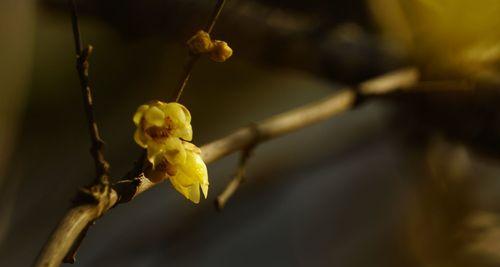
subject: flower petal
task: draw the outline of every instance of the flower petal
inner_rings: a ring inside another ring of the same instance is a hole
[[[170,178],[171,183],[177,191],[183,195],[185,197],[195,203],[198,204],[200,199],[199,186],[198,184],[193,184],[189,186],[183,186],[178,180]]]
[[[146,142],[147,142],[146,136],[144,136],[143,130],[142,132],[139,128],[135,131],[134,135],[134,139],[136,143],[140,146],[144,148],[148,147],[147,146]]]
[[[205,184],[200,184],[200,186],[202,190],[203,196],[204,194],[205,200],[208,196],[208,192],[209,184],[207,183]]]
[[[188,124],[181,127],[177,128],[173,131],[173,135],[187,141],[191,141],[193,137],[193,133],[192,126],[189,124]]]
[[[183,145],[182,146],[182,141],[178,138],[170,137],[163,140],[162,145],[165,155],[165,156],[170,163],[175,165],[179,164],[183,164],[186,160],[186,151]]]
[[[188,141],[192,141],[192,128],[190,124],[191,120],[191,116],[188,110],[182,105],[178,103],[173,102],[162,106],[162,110],[164,111],[165,115],[171,119],[173,126],[173,135],[181,138]]]
[[[192,151],[188,150],[186,152],[187,155],[185,164],[180,165],[180,169],[188,176],[194,181],[201,184],[208,183],[208,174],[206,166],[202,159],[200,155]]]
[[[188,194],[187,198],[193,202],[197,204],[199,203],[200,199],[199,185],[197,184],[188,187]]]
[[[178,169],[176,175],[172,176],[171,179],[176,181],[179,184],[185,187],[187,187],[198,183],[198,181],[190,176],[188,175],[180,169]]]
[[[165,121],[165,113],[159,108],[155,106],[153,106],[146,111],[144,117],[146,121],[148,124],[160,127],[164,125]]]
[[[178,180],[174,179],[172,179],[172,177],[169,179],[174,188],[180,193],[187,198],[189,194],[188,187],[184,186],[181,184],[180,184]]]
[[[207,168],[200,155],[190,150],[186,150],[186,158],[185,163],[178,166],[178,170],[177,174],[170,179],[174,179],[184,186],[189,186],[195,184],[201,186],[204,194],[206,196],[208,192],[208,184],[209,186]]]
[[[191,115],[189,111],[186,107],[182,105],[177,103],[180,107],[181,109],[184,114],[186,123],[191,123]]]
[[[182,108],[183,106],[180,104],[173,102],[160,106],[165,115],[175,121],[182,124],[186,122],[186,117],[184,112]]]
[[[193,152],[200,155],[201,153],[201,149],[199,148],[195,145],[189,142],[183,142],[183,144],[186,150]]]
[[[137,110],[134,115],[133,117],[133,121],[136,126],[139,126],[142,119],[144,115],[145,111],[149,109],[149,105],[141,105]]]
[[[147,154],[148,160],[153,166],[153,168],[156,167],[157,164],[160,163],[163,157],[162,153],[164,151],[163,150],[162,146],[153,141],[149,141],[147,145],[147,149],[148,155]]]

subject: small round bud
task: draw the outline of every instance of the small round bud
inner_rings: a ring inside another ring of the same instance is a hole
[[[210,52],[213,48],[213,44],[209,34],[207,32],[200,30],[192,37],[188,40],[187,45],[191,53],[196,54],[201,54]]]
[[[232,56],[233,52],[233,51],[228,45],[225,41],[215,40],[213,43],[213,47],[209,54],[209,58],[214,61],[217,62],[223,62],[225,61]]]

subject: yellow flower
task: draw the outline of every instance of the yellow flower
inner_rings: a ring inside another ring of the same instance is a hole
[[[199,203],[200,197],[200,188],[205,198],[207,198],[209,185],[207,169],[205,164],[200,155],[201,153],[200,149],[191,143],[184,142],[186,153],[186,159],[184,163],[179,165],[175,174],[169,178],[175,189],[182,194],[188,199],[195,203]]]
[[[484,82],[500,84],[500,18],[500,1],[496,0],[372,0],[368,1],[376,22],[380,25],[385,36],[398,47],[394,51],[409,55],[415,63],[419,64],[427,79],[442,79],[440,80],[463,78]]]
[[[176,164],[184,162],[186,157],[186,153],[181,140],[191,141],[192,137],[191,116],[188,110],[183,105],[176,103],[167,103],[156,101],[149,104],[140,106],[132,119],[137,127],[134,137],[136,143],[142,147],[147,149],[148,155],[148,160],[155,166],[160,162],[161,158],[165,156],[170,163]]]
[[[186,153],[186,157],[184,162],[180,164],[176,164],[170,163],[167,156],[164,154],[160,155],[163,156],[155,168],[151,167],[146,169],[145,174],[147,178],[154,182],[158,182],[164,179],[169,178],[174,188],[188,199],[195,203],[199,203],[200,197],[200,188],[205,198],[207,197],[209,184],[208,177],[207,168],[200,155],[201,151],[198,147],[188,142],[182,142]]]
[[[145,176],[153,182],[158,182],[164,179],[169,178],[174,188],[194,203],[199,203],[200,199],[200,188],[206,199],[209,187],[207,168],[201,157],[201,150],[193,144],[188,142],[192,140],[191,116],[189,112],[183,105],[176,103],[165,103],[156,101],[149,104],[140,106],[132,119],[137,127],[134,137],[136,143],[142,147],[147,149],[147,156],[148,162],[145,168]]]

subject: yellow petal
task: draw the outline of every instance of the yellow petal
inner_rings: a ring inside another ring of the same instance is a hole
[[[206,166],[202,159],[200,155],[192,151],[186,150],[186,162],[179,166],[182,171],[194,181],[201,184],[208,183],[208,174]]]
[[[170,177],[171,182],[174,186],[174,188],[194,203],[198,203],[200,198],[200,187],[205,198],[208,196],[208,189],[209,185],[207,169],[205,164],[199,154],[199,149],[192,144],[183,141],[183,145],[186,154],[186,158],[184,163],[176,165],[178,167],[177,172],[174,176]]]
[[[173,135],[187,141],[191,141],[193,136],[193,133],[192,126],[189,124],[185,125],[183,125],[183,127],[176,128],[173,133]]]
[[[199,179],[200,186],[202,190],[204,197],[207,198],[208,196],[208,191],[209,185],[208,174],[207,169],[205,164],[199,155],[196,155],[197,160],[198,162],[197,164],[200,169],[201,169]]]
[[[134,134],[134,139],[137,144],[142,147],[145,148],[147,147],[146,140],[147,140],[146,137],[143,132],[139,129],[137,129]]]
[[[147,105],[141,105],[137,110],[133,117],[133,121],[136,126],[139,126],[142,118],[143,118],[145,111],[148,110],[149,106]]]
[[[200,199],[199,186],[198,184],[194,184],[189,186],[184,186],[180,184],[178,180],[170,178],[171,183],[175,189],[185,197],[191,201],[197,204],[198,204]]]
[[[182,164],[186,161],[186,152],[185,148],[182,143],[182,141],[178,138],[172,137],[170,137],[163,140],[161,145],[163,149],[165,156],[170,163],[175,165]]]
[[[164,113],[167,117],[169,117],[174,121],[178,121],[176,122],[182,123],[186,122],[186,118],[185,114],[182,109],[182,105],[174,102],[170,103],[168,103],[162,106],[161,108]]]
[[[174,188],[180,193],[187,198],[189,194],[188,187],[181,185],[178,180],[170,178],[171,179],[169,179]]]
[[[173,126],[173,135],[181,138],[188,141],[192,141],[192,128],[190,124],[191,120],[191,116],[188,110],[183,105],[173,102],[162,106],[162,109],[166,116],[170,118],[172,122]]]
[[[188,188],[188,194],[187,198],[193,202],[197,204],[199,203],[200,199],[199,185],[197,184],[193,185]]]
[[[185,186],[195,184],[199,184],[204,186],[208,186],[208,176],[207,169],[205,164],[201,158],[201,156],[190,150],[186,150],[186,159],[185,163],[178,166],[178,172],[175,177],[181,183]]]
[[[201,184],[200,186],[202,190],[203,196],[204,194],[205,200],[208,196],[208,192],[209,184],[207,183],[205,184]]]
[[[185,123],[189,124],[191,121],[191,115],[188,109],[184,106],[183,105],[176,102],[172,102],[163,106],[162,109],[167,115],[167,116],[171,116],[176,119],[183,123]]]
[[[151,141],[147,143],[148,160],[153,166],[154,167],[162,160],[163,156],[162,154],[163,150],[162,146],[153,141]]]
[[[199,179],[199,183],[202,184],[207,184],[208,186],[208,173],[207,168],[203,160],[199,154],[193,153],[192,154],[195,160],[195,170],[197,175]]]
[[[188,109],[184,106],[180,104],[177,105],[179,105],[181,109],[184,114],[186,123],[190,124],[191,122],[191,115]]]
[[[176,182],[184,187],[188,187],[190,186],[198,183],[197,179],[193,179],[193,177],[189,176],[184,172],[182,170],[178,169],[176,175],[173,176],[169,179],[176,181]]]
[[[149,124],[160,127],[164,125],[165,121],[165,113],[159,108],[155,106],[154,106],[150,108],[145,112],[145,119]]]
[[[186,150],[193,152],[200,155],[201,153],[201,149],[199,148],[195,145],[189,142],[183,142],[183,146],[184,146]]]

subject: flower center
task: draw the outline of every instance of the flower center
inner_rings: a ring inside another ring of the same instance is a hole
[[[166,128],[154,126],[146,129],[146,133],[152,138],[155,139],[164,138],[169,136],[169,128]]]
[[[152,126],[147,128],[145,131],[150,137],[154,139],[158,139],[165,138],[169,136],[172,129],[172,121],[168,116],[165,120],[165,127]]]

